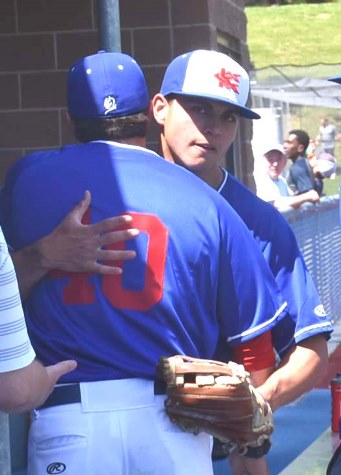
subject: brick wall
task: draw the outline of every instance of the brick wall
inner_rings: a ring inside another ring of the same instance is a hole
[[[10,163],[25,154],[37,149],[54,148],[74,141],[65,114],[66,77],[68,68],[78,57],[96,52],[99,48],[97,0],[0,0],[0,185]],[[244,12],[244,0],[125,0],[120,2],[121,41],[122,51],[135,56],[145,71],[151,94],[158,91],[165,67],[173,57],[185,51],[198,48],[222,49],[232,53],[247,69],[249,60],[246,44],[246,18]],[[234,170],[248,184],[252,184],[252,160],[250,145],[251,124],[242,120],[237,141],[234,148]],[[152,148],[157,149],[157,128],[153,126],[149,135],[149,144]],[[238,160],[236,156],[243,156],[243,161]]]

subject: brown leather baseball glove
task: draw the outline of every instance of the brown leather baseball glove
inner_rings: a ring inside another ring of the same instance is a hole
[[[245,454],[248,448],[262,446],[273,431],[273,419],[270,406],[252,385],[249,378],[249,373],[245,371],[243,366],[232,362],[226,363],[209,360],[193,358],[181,355],[170,357],[164,357],[160,359],[158,366],[158,374],[167,383],[167,398],[165,402],[166,411],[171,420],[184,430],[197,434],[201,432],[206,432],[226,443],[237,448],[240,454]]]

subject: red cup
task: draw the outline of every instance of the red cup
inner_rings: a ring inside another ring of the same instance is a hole
[[[331,399],[332,403],[331,426],[331,430],[336,433],[339,433],[340,428],[341,408],[341,374],[338,373],[335,378],[331,379]]]

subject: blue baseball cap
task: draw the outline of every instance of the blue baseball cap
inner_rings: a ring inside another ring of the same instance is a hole
[[[327,79],[330,81],[334,81],[332,82],[340,83],[341,85],[341,75],[337,75],[339,76],[335,76]]]
[[[165,96],[172,94],[205,98],[211,99],[226,103],[233,106],[237,114],[243,117],[251,119],[260,119],[259,115],[245,106],[248,98],[250,86],[249,77],[247,73],[238,63],[228,56],[220,52],[208,50],[196,50],[179,56],[174,59],[169,65],[165,73],[161,87],[160,93]]]
[[[87,56],[79,60],[69,69],[68,78],[67,97],[69,114],[73,118],[105,118],[125,116],[140,112],[148,108],[150,99],[145,79],[142,70],[134,59],[125,53],[100,51],[96,54]]]

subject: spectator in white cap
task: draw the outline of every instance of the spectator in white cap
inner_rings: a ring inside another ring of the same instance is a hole
[[[285,155],[283,145],[276,143],[265,145],[257,158],[255,162],[254,176],[256,185],[257,195],[262,199],[272,204],[279,209],[283,209],[289,207],[297,208],[302,204],[306,202],[310,202],[314,203],[319,201],[319,195],[315,190],[311,190],[305,193],[298,195],[294,195],[287,183],[282,173],[286,166],[287,160]]]

